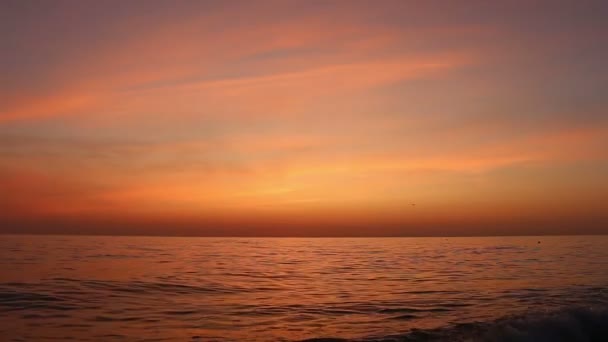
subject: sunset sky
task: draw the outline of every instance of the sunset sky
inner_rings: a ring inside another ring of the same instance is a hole
[[[5,0],[0,3],[0,232],[33,233],[307,236],[444,235],[608,233],[608,1],[404,1],[37,1]]]

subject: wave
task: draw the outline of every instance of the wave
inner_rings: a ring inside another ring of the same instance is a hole
[[[215,295],[219,294],[226,295],[238,293],[242,289],[220,284],[207,284],[203,286],[198,286],[172,283],[136,281],[123,282],[119,281],[78,280],[65,278],[54,278],[48,283],[0,283],[0,313],[8,311],[21,311],[40,310],[63,311],[90,309],[100,309],[106,299],[114,297],[131,298],[139,300],[145,295],[149,296],[204,295]]]
[[[570,341],[593,342],[608,341],[608,307],[574,307],[551,311],[535,311],[524,314],[504,317],[493,321],[464,323],[433,329],[414,329],[404,334],[378,337],[371,337],[360,339],[318,338],[308,339],[301,342],[408,342],[431,341],[449,341],[509,342],[551,342]]]
[[[79,309],[80,307],[61,297],[40,293],[24,291],[17,291],[0,287],[0,312],[7,311],[46,309],[51,310],[66,311]]]
[[[139,281],[135,280],[131,281],[90,280],[81,280],[65,278],[54,278],[50,281],[54,281],[56,286],[62,283],[75,285],[82,289],[98,290],[122,293],[147,294],[152,295],[161,293],[174,295],[179,294],[215,294],[219,293],[226,294],[242,292],[246,290],[239,287],[234,287],[222,284],[208,282],[205,286],[190,285],[178,283],[147,281]]]

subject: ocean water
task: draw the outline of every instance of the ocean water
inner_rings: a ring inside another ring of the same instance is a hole
[[[453,341],[608,341],[608,236],[453,238],[195,238],[60,236],[0,236],[0,341],[296,341],[300,340],[407,341],[445,340]]]

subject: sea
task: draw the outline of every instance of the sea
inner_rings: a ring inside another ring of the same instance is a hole
[[[446,237],[420,238],[258,238],[51,236],[0,235],[0,341],[361,341],[608,341],[608,236]]]

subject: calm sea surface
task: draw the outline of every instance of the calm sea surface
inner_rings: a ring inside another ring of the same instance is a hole
[[[287,341],[326,337],[374,341],[395,338],[406,340],[439,338],[479,329],[490,322],[507,330],[527,330],[526,325],[555,324],[566,333],[580,334],[585,324],[608,324],[605,308],[608,303],[608,236],[550,237],[440,238],[174,238],[148,237],[0,236],[0,341],[43,341],[47,340],[120,341],[159,340],[184,341]]]

